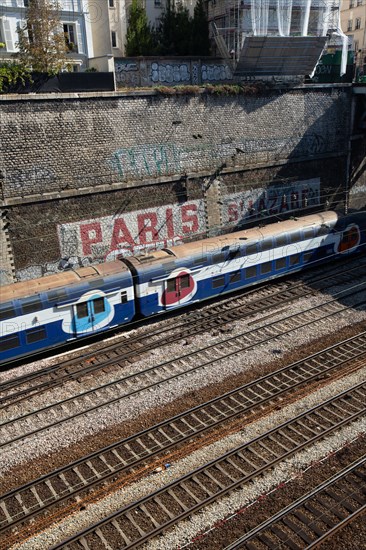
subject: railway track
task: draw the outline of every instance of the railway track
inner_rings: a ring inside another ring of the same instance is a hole
[[[260,475],[271,470],[274,466],[320,440],[335,433],[343,427],[363,417],[366,411],[366,383],[362,383],[307,411],[293,419],[278,426],[258,437],[208,463],[152,493],[128,505],[79,533],[54,546],[52,550],[83,548],[87,550],[98,548],[111,548],[128,549],[138,547],[157,535],[166,531],[179,522],[203,508],[217,501],[234,490],[240,488]]]
[[[65,399],[54,402],[37,410],[33,411],[31,400],[27,401],[27,406],[30,411],[19,415],[9,410],[8,417],[0,425],[1,430],[0,449],[8,446],[42,431],[101,408],[133,397],[144,392],[152,391],[155,387],[183,376],[187,376],[214,363],[248,350],[309,325],[316,327],[318,323],[329,322],[333,316],[338,315],[349,307],[338,302],[340,295],[319,306],[315,306],[305,311],[277,320],[265,325],[226,339],[137,373],[133,373],[114,381]],[[366,283],[362,283],[355,289],[343,292],[341,297],[345,298],[363,291]],[[6,412],[3,407],[4,418]],[[363,299],[358,305],[364,303]]]
[[[246,318],[271,309],[281,307],[294,301],[324,288],[348,282],[351,275],[353,281],[364,277],[365,264],[355,266],[334,274],[331,280],[329,273],[310,279],[311,284],[316,288],[311,289],[302,282],[282,282],[277,285],[274,290],[267,287],[250,291],[243,296],[231,298],[225,302],[210,306],[209,310],[201,311],[189,314],[184,322],[170,323],[163,329],[151,330],[147,333],[130,338],[124,338],[116,344],[110,345],[100,350],[77,359],[69,360],[36,372],[2,383],[0,395],[0,409],[10,403],[18,403],[32,395],[38,395],[52,388],[58,387],[70,380],[76,380],[82,377],[111,366],[122,368],[134,361],[138,355],[200,333],[220,327],[230,322]]]
[[[366,510],[366,455],[362,458],[332,477],[312,491],[285,508],[278,513],[225,548],[225,550],[237,550],[241,549],[254,550],[286,548],[294,550],[300,550],[317,548],[326,540]]]
[[[118,475],[129,481],[135,480],[154,468],[157,461],[176,460],[176,456],[167,456],[168,451],[181,447],[183,443],[192,447],[194,437],[197,445],[207,445],[222,434],[213,435],[213,429],[235,419],[242,425],[253,412],[259,409],[263,412],[263,407],[289,394],[294,398],[297,389],[309,386],[316,381],[329,379],[338,370],[351,363],[354,369],[366,364],[366,331],[356,336],[243,386],[239,388],[119,442],[109,446],[29,483],[13,490],[0,497],[0,535],[2,536],[18,525],[23,526],[40,513],[62,503],[71,503],[79,505],[80,498],[93,488],[103,486]],[[146,467],[148,461],[151,465],[147,471]],[[78,504],[74,501],[78,496]]]

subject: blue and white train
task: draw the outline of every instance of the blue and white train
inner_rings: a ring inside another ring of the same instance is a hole
[[[329,261],[366,248],[366,212],[342,216],[330,211],[271,224],[261,228],[254,228],[157,251],[150,254],[127,258],[24,282],[3,286],[0,293],[0,364],[4,364],[113,327],[125,325],[138,318],[148,317],[227,293]]]

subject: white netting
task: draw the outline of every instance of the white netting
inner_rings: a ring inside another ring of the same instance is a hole
[[[292,11],[293,5],[293,0],[277,0],[277,12],[278,30],[280,36],[289,36],[291,28]]]

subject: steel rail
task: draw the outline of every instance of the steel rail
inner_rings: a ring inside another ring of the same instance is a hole
[[[366,411],[366,383],[361,383],[314,407],[292,419],[273,428],[264,434],[232,450],[150,494],[124,507],[78,533],[53,546],[51,550],[72,549],[75,543],[80,543],[85,550],[92,549],[89,545],[86,537],[91,536],[96,537],[100,546],[108,546],[108,537],[102,531],[104,527],[108,527],[108,534],[113,533],[113,546],[123,550],[136,548],[204,507],[217,501],[224,496],[272,468],[279,463],[365,415]]]
[[[309,537],[302,536],[301,531],[306,532],[300,525],[296,525],[291,529],[291,522],[286,522],[286,527],[290,532],[289,539],[292,544],[288,547],[295,548],[297,543],[291,539],[291,530],[300,535],[303,544],[297,548],[309,550],[315,548],[351,521],[366,509],[365,491],[366,493],[365,474],[366,454],[318,486],[269,518],[223,549],[226,550],[238,550],[242,548],[253,550],[257,546],[252,542],[259,538],[262,544],[267,541],[270,548],[277,548],[279,544],[286,544],[285,540],[276,541],[272,528],[278,524],[281,531],[283,527],[281,523],[286,517],[294,515],[299,523],[306,525],[311,531],[311,525],[320,519],[324,507],[318,499],[330,488],[333,493],[335,486],[340,491],[339,499],[333,499],[336,504],[342,504],[342,498],[352,497],[350,493],[339,487],[339,482],[347,481],[350,474],[357,476],[359,484],[357,488],[354,483],[350,483],[354,490],[353,495],[357,495],[358,504],[353,511],[345,509],[344,516],[331,527],[326,523],[330,527],[322,533],[314,531],[316,537],[313,541],[305,540]],[[328,518],[328,512],[332,514],[331,501],[324,515],[323,519]],[[311,511],[317,503],[320,507],[319,514]],[[312,518],[306,518],[304,512]]]
[[[90,365],[79,370],[75,373],[71,372],[38,384],[29,388],[15,392],[0,398],[0,410],[10,405],[14,405],[24,400],[44,392],[51,388],[60,386],[70,380],[75,380],[108,366],[112,366],[136,357],[136,354],[143,354],[147,352],[177,342],[177,335],[173,330],[179,330],[179,339],[186,338],[226,324],[239,319],[244,319],[272,308],[285,304],[309,294],[308,288],[301,294],[294,293],[292,297],[285,297],[291,290],[279,292],[275,303],[270,302],[275,296],[267,296],[260,301],[256,299],[255,304],[247,303],[237,305],[234,309],[238,315],[229,319],[227,317],[233,310],[223,312],[221,307],[217,306],[211,309],[218,309],[213,318],[211,312],[209,317],[205,315],[196,320],[189,319],[186,323],[182,323],[177,327],[166,328],[162,331],[156,331],[157,335],[168,332],[169,336],[153,341],[151,340],[152,334],[145,335],[137,340],[143,347],[135,348],[137,339],[131,342],[127,339],[120,346],[124,348],[122,353],[99,363]],[[41,372],[38,379],[45,375]],[[245,310],[239,315],[239,309]],[[103,355],[106,350],[101,350]],[[15,383],[12,387],[16,387]]]
[[[36,386],[15,392],[0,398],[0,405],[9,401],[19,397],[33,395],[35,391],[41,392],[46,390],[50,387],[55,387],[69,380],[77,379],[83,376],[101,369],[116,362],[117,357],[119,362],[134,357],[138,351],[142,353],[163,345],[168,345],[172,340],[176,342],[176,337],[162,338],[155,343],[150,340],[155,336],[160,336],[166,332],[177,331],[179,339],[207,330],[207,316],[205,312],[188,314],[188,320],[163,329],[153,330],[145,334],[136,336],[132,338],[124,338],[116,344],[109,345],[95,352],[90,352],[80,358],[65,361],[32,374],[27,374],[2,384],[1,392],[5,392],[24,384],[51,374],[54,376],[57,372],[66,368],[90,362],[96,356],[102,356],[111,352],[115,352],[115,357],[83,367],[75,372],[63,374],[59,377],[40,383]],[[246,292],[245,296],[233,297],[223,304],[213,304],[211,307],[218,319],[222,316],[222,321],[216,320],[215,327],[220,326],[236,319],[224,319],[225,315],[232,314],[238,310],[252,308],[252,310],[243,316],[237,314],[237,318],[243,318],[259,312],[269,307],[276,307],[277,303],[273,304],[268,302],[275,297],[281,301],[281,295],[303,288],[309,293],[303,281],[292,284],[282,281],[277,285],[286,287],[269,294],[267,287],[260,289],[253,289]],[[258,294],[258,292],[266,294],[260,301],[263,305],[258,308],[258,297],[251,303],[240,303],[231,307],[231,304],[246,298],[253,293]],[[359,271],[363,267],[358,265],[353,268],[334,274],[333,286],[338,283],[348,274],[354,271]],[[329,275],[323,275],[312,280],[311,285],[326,280],[325,286],[329,287]],[[125,349],[126,346],[131,348],[127,353]],[[229,308],[222,313],[222,307]],[[187,328],[187,333],[182,332],[183,328]],[[295,299],[302,296],[300,295],[291,297]],[[140,349],[133,347],[140,344]]]
[[[26,428],[31,418],[37,421],[40,414],[51,412],[54,419],[55,409],[63,411],[63,407],[67,404],[75,404],[76,400],[86,399],[87,407],[80,411],[71,414],[67,411],[67,416],[52,421],[45,425],[17,435],[0,443],[0,449],[25,438],[85,414],[131,397],[144,391],[151,391],[152,388],[197,371],[214,363],[274,339],[281,335],[288,334],[306,326],[314,324],[348,309],[348,306],[342,306],[337,302],[338,296],[318,306],[314,306],[304,312],[296,313],[284,318],[259,328],[227,339],[192,352],[137,373],[122,378],[74,396],[59,401],[35,411],[5,421],[0,424],[1,429],[7,428],[7,432],[13,433],[17,423],[26,422]],[[117,397],[108,400],[91,406],[89,404],[91,396],[99,398],[97,392],[116,385]],[[145,379],[152,376],[159,376],[158,380],[140,388],[132,390],[121,396],[121,388],[117,386],[123,382],[127,383],[127,391],[131,385],[131,381],[134,380],[134,388],[138,379]],[[325,314],[318,320],[310,316],[316,312],[321,312],[325,307]],[[166,371],[168,366],[178,372],[172,375],[166,376]],[[253,343],[253,338],[255,333],[263,335],[260,340]],[[195,360],[195,367],[185,364],[188,358]],[[300,325],[298,323],[299,318],[304,318],[305,322]],[[218,357],[212,357],[212,352],[215,348]],[[343,291],[344,297],[349,296],[350,291]],[[200,356],[203,364],[197,365],[197,361]],[[227,351],[227,344],[232,344],[232,349]],[[326,308],[337,308],[329,313]],[[289,322],[295,324],[288,327]],[[357,305],[365,303],[364,300]],[[267,335],[270,329],[271,334]]]
[[[197,371],[214,363],[235,355],[245,350],[251,349],[257,345],[271,341],[281,335],[288,334],[306,326],[312,325],[347,309],[349,306],[342,306],[338,303],[339,295],[318,306],[313,306],[304,312],[296,313],[264,326],[205,347],[147,369],[138,373],[133,373],[124,377],[71,397],[61,400],[37,410],[10,419],[0,423],[3,433],[6,431],[12,434],[11,439],[0,442],[0,449],[44,430],[98,409],[131,397],[143,391],[151,391],[152,388]],[[52,421],[42,426],[13,436],[17,424],[25,423],[27,427],[31,418],[35,422],[39,421],[39,415],[52,413]],[[100,399],[100,392],[115,386],[117,396],[90,406],[90,397]],[[64,405],[72,405],[81,400],[86,401],[86,407],[77,412],[63,411]],[[134,381],[133,387],[137,386],[137,380],[141,380],[145,386],[131,390],[131,382]],[[66,416],[53,420],[56,410],[64,412]],[[123,381],[127,386],[127,393],[122,396],[120,386]],[[313,318],[314,313],[321,314],[324,308],[326,312],[318,319]],[[351,291],[347,290],[342,292],[344,298],[351,295]],[[166,375],[167,366],[176,373]],[[253,342],[254,334],[260,335],[260,340]],[[194,360],[195,366],[191,367],[187,359]],[[363,291],[352,289],[352,295]],[[304,322],[299,326],[298,320],[303,318]],[[151,383],[151,376],[159,379]],[[211,357],[214,349],[217,356]],[[145,382],[146,378],[150,379],[147,386]],[[366,286],[365,282],[357,286]],[[196,364],[200,357],[201,364]],[[356,305],[364,304],[363,300]],[[231,345],[231,349],[227,349],[227,345]],[[331,312],[327,311],[330,306]]]
[[[18,524],[27,521],[41,512],[108,480],[115,475],[134,468],[152,458],[163,453],[226,422],[251,411],[278,398],[335,370],[352,361],[366,356],[366,331],[356,336],[276,371],[191,409],[164,421],[154,426],[90,454],[74,462],[8,492],[0,497],[0,533]],[[33,498],[34,504],[30,505],[29,490],[39,498]],[[17,515],[8,511],[18,507]],[[123,457],[122,462],[115,461],[116,456]],[[48,498],[39,496],[48,493]],[[28,504],[23,506],[24,498]],[[82,467],[83,475],[78,472]],[[109,463],[113,457],[113,466]],[[63,492],[58,488],[63,486]]]

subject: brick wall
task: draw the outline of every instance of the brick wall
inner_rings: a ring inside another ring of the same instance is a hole
[[[67,263],[73,265],[103,260],[113,251],[154,243],[159,247],[176,239],[184,240],[224,230],[222,226],[236,227],[244,217],[249,220],[314,207],[318,204],[334,206],[342,199],[346,179],[351,97],[351,88],[346,85],[333,85],[300,87],[290,90],[273,90],[252,95],[220,96],[206,94],[162,96],[152,92],[89,94],[77,96],[0,97],[1,138],[0,175],[2,207],[7,209],[9,253],[6,262],[14,262],[16,279],[26,279],[62,269]],[[242,205],[233,215],[233,201]],[[273,206],[276,193],[278,205]]]

